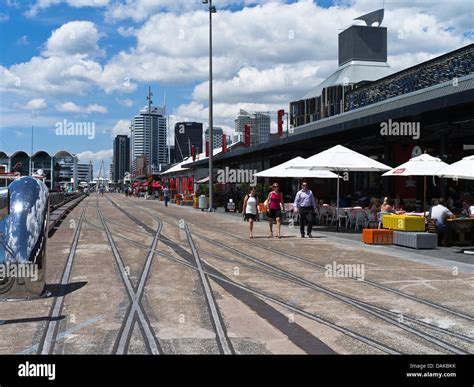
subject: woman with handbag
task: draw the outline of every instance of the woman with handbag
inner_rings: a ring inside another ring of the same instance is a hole
[[[276,221],[277,227],[277,238],[281,238],[281,217],[284,210],[283,200],[283,196],[279,189],[279,184],[275,182],[272,186],[272,190],[269,194],[265,202],[265,206],[268,210],[267,212],[267,216],[269,219],[269,223],[270,231],[269,238],[273,237],[273,222]]]
[[[258,200],[256,196],[256,188],[251,186],[249,194],[245,196],[243,205],[244,213],[244,220],[249,222],[249,238],[253,239],[253,225],[254,221],[258,220]]]

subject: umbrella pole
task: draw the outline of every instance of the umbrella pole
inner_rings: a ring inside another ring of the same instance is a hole
[[[336,212],[336,218],[337,232],[339,229],[339,192],[340,187],[339,176],[339,171],[337,171],[337,191]]]
[[[423,216],[425,217],[426,200],[427,181],[427,177],[425,175],[424,177],[424,188],[423,203],[423,207],[422,212],[423,210]]]

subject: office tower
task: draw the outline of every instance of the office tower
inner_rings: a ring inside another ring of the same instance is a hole
[[[180,162],[186,157],[191,156],[191,152],[192,146],[195,146],[197,150],[197,154],[201,152],[203,148],[203,127],[202,123],[194,122],[179,122],[175,124],[175,136],[174,157],[176,162]]]

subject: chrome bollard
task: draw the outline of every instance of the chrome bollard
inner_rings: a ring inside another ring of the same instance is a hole
[[[49,190],[43,182],[35,178],[27,176],[14,180],[7,189],[0,189],[0,299],[29,299],[41,296],[45,287],[46,255],[46,244],[48,235],[49,209]]]

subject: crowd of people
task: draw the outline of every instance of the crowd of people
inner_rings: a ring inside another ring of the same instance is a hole
[[[450,187],[447,199],[441,198],[435,199],[428,213],[421,213],[434,221],[439,233],[444,232],[447,219],[458,217],[469,217],[474,214],[474,209],[468,192],[458,192],[454,187]],[[318,200],[310,189],[307,182],[302,182],[301,188],[297,193],[292,204],[292,210],[295,214],[299,214],[301,238],[307,237],[312,238],[312,231],[315,219],[315,214],[319,212],[321,208],[327,205],[323,200]],[[276,223],[276,237],[281,238],[282,215],[285,211],[283,196],[278,183],[274,183],[264,203],[266,214],[269,224],[269,238],[273,237],[274,226]],[[387,196],[382,199],[375,197],[368,198],[362,197],[357,200],[357,204],[365,204],[360,209],[367,210],[374,214],[376,220],[378,215],[391,214],[404,214],[407,210],[404,201],[399,194],[393,199]],[[260,220],[259,200],[256,194],[256,187],[251,187],[249,193],[244,197],[243,214],[244,218],[249,224],[249,237],[253,239],[254,222]],[[340,208],[349,207],[353,198],[347,196],[340,199]]]

